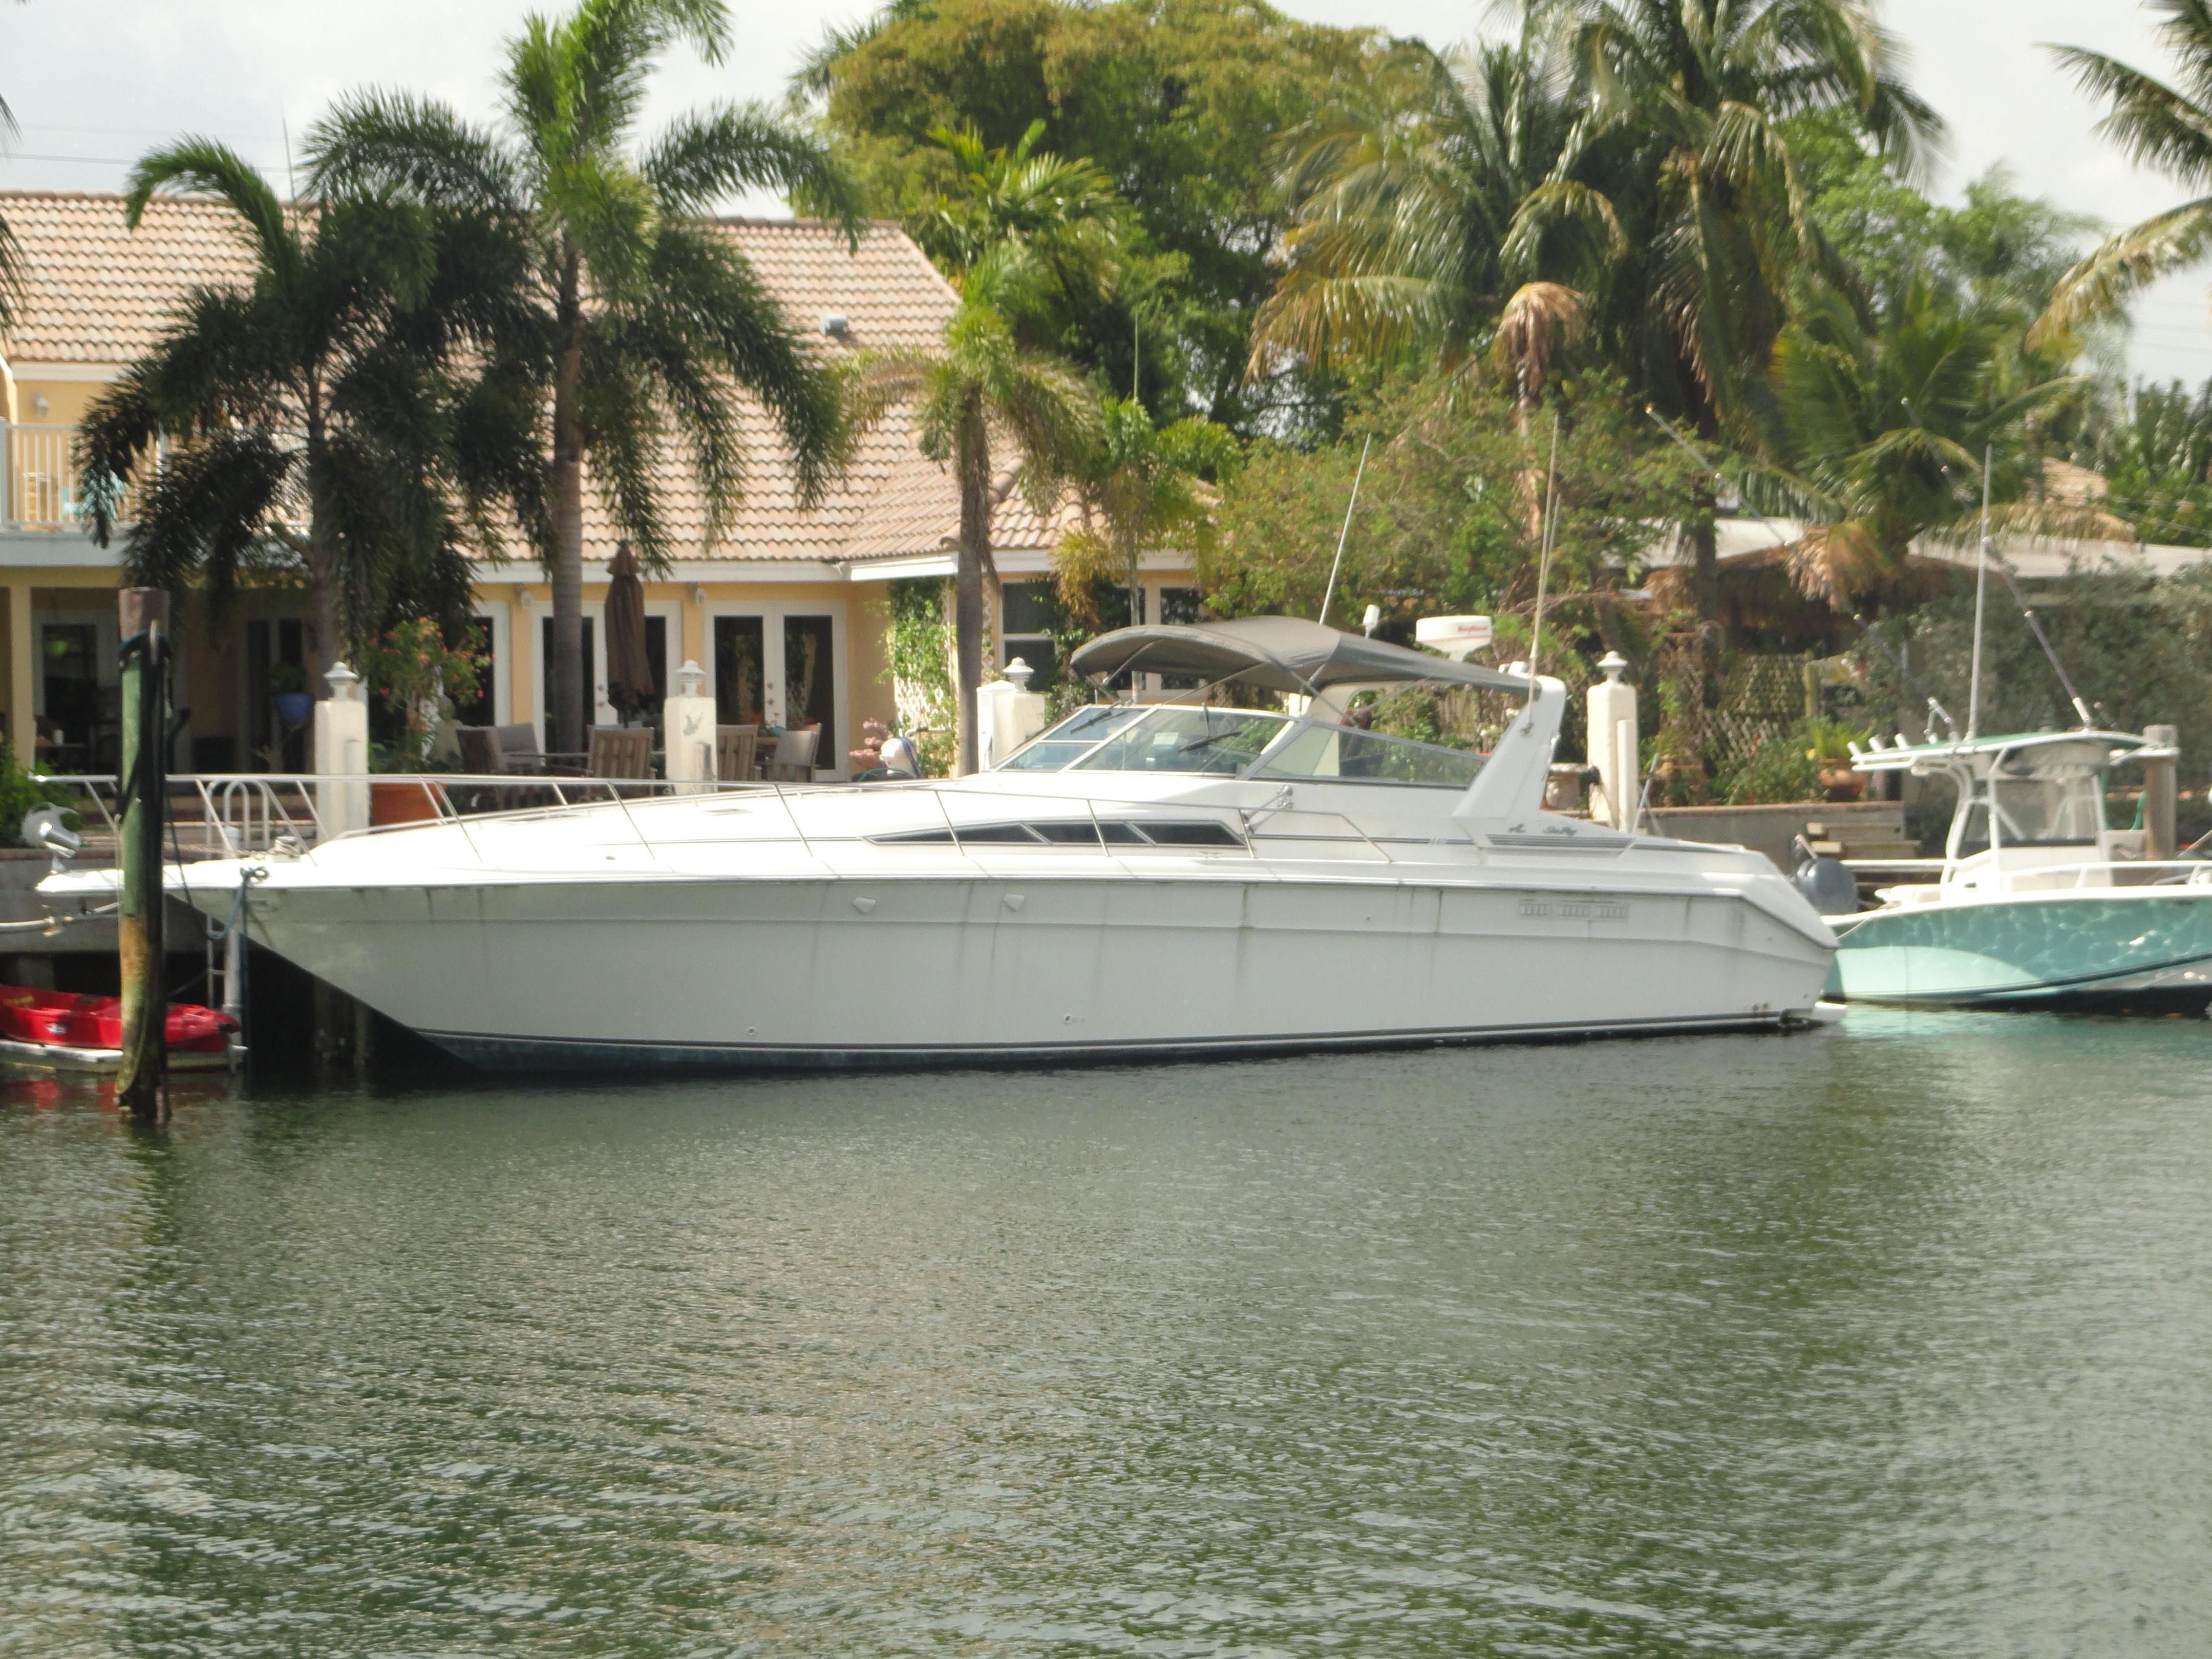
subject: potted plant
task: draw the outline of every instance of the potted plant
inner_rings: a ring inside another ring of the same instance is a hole
[[[1827,800],[1837,804],[1861,799],[1866,787],[1867,777],[1854,769],[1849,747],[1853,741],[1865,742],[1870,732],[1843,721],[1817,718],[1804,723],[1808,757],[1814,763],[1818,782]]]
[[[375,769],[416,773],[430,771],[440,736],[450,722],[453,701],[471,701],[478,694],[483,666],[480,653],[469,644],[448,645],[435,620],[416,618],[398,624],[361,652],[362,674],[387,707],[404,720],[404,736],[400,743],[375,751]],[[428,820],[440,817],[439,791],[434,784],[395,781],[371,785],[371,823],[380,824]]]
[[[312,716],[313,699],[308,690],[305,668],[298,664],[279,662],[270,665],[267,677],[274,710],[280,723],[286,727],[298,727]]]

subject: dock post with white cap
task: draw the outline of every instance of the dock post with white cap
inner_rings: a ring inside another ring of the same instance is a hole
[[[1592,817],[1625,832],[1634,830],[1638,798],[1639,730],[1636,688],[1622,682],[1621,676],[1628,664],[1618,653],[1609,651],[1598,665],[1606,678],[1587,692],[1587,755],[1599,775],[1599,798],[1592,805]]]

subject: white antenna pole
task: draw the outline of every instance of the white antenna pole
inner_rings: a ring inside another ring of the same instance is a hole
[[[1547,584],[1548,567],[1556,526],[1557,453],[1559,432],[1559,416],[1555,410],[1553,426],[1543,528],[1540,541],[1539,583],[1534,605],[1528,672],[1532,704],[1534,696],[1540,665],[1542,619]]]
[[[1372,439],[1371,432],[1364,443],[1347,507],[1318,620],[1324,623],[1339,570]]]
[[[1988,522],[1990,491],[1991,459],[1994,445],[1985,447],[1984,484],[1978,545],[1976,603],[1970,669],[1969,709],[1966,736],[1970,741],[1978,736],[1989,544]]]

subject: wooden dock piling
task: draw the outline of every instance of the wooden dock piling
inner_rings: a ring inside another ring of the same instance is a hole
[[[122,1012],[122,1061],[117,1081],[117,1102],[126,1115],[143,1122],[161,1122],[167,1115],[162,844],[167,790],[168,595],[158,588],[125,588],[119,592],[118,615],[121,640],[121,888],[118,915]]]

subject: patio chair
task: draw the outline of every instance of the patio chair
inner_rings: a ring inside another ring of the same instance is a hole
[[[652,728],[646,726],[633,727],[595,726],[589,728],[586,775],[598,779],[640,780],[651,778]]]
[[[755,725],[718,725],[715,729],[715,777],[723,783],[757,781],[757,755],[759,728]]]
[[[818,727],[799,730],[787,730],[778,736],[775,749],[766,769],[766,775],[774,781],[811,782],[814,777],[816,752],[820,733]]]
[[[495,729],[490,726],[476,726],[462,725],[454,728],[459,746],[463,772],[480,775],[497,774],[506,770]]]
[[[545,757],[534,725],[526,721],[491,727],[499,761],[495,771],[532,773],[544,770]]]
[[[506,771],[495,727],[457,726],[454,729],[459,742],[463,773],[477,776],[501,774]],[[463,786],[454,795],[459,809],[465,813],[506,810],[505,791],[495,786]]]

